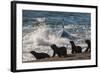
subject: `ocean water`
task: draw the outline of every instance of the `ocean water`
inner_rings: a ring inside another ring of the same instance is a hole
[[[22,61],[24,62],[33,60],[37,60],[36,59],[30,52],[30,51],[43,52],[49,54],[51,56],[53,55],[53,51],[50,47],[51,44],[55,44],[59,47],[64,46],[66,47],[68,51],[67,50],[67,54],[71,54],[71,46],[69,42],[69,41],[73,40],[74,41],[76,45],[78,45],[82,47],[82,51],[84,51],[86,49],[87,45],[85,42],[86,39],[91,39],[91,36],[90,15],[89,13],[73,13],[55,12],[36,11],[34,11],[24,10],[23,13],[23,24],[22,33],[23,31],[22,36],[23,34],[22,38],[23,42],[22,40],[22,48],[23,46],[22,51],[23,49],[22,54],[23,54],[22,57]]]

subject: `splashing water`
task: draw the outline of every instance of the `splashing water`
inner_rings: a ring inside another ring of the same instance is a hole
[[[68,49],[67,53],[70,54],[71,52],[71,46],[69,42],[70,40],[71,39],[59,37],[53,27],[52,29],[50,26],[48,26],[44,23],[41,24],[41,25],[34,27],[28,27],[28,25],[26,30],[30,31],[26,33],[26,31],[22,33],[26,35],[23,36],[23,61],[37,60],[34,58],[36,57],[32,57],[34,56],[30,54],[30,51],[34,51],[33,50],[37,52],[41,52],[48,53],[51,57],[53,53],[53,51],[50,47],[51,44],[56,44],[58,46],[64,46]],[[24,30],[26,27],[23,27]],[[84,46],[84,45],[82,42],[83,46]]]
[[[28,60],[32,59],[32,55],[30,54],[28,53],[33,50],[39,52],[44,52],[49,54],[50,55],[54,54],[53,53],[53,52],[50,47],[51,44],[57,44],[55,45],[60,46],[65,45],[65,46],[69,43],[69,39],[65,38],[59,38],[61,37],[57,36],[55,32],[53,32],[53,29],[48,26],[46,26],[45,24],[35,27],[32,28],[36,28],[34,30],[29,33],[28,33],[24,36],[23,37],[23,60],[27,61]],[[28,55],[29,54],[29,57],[24,57]]]

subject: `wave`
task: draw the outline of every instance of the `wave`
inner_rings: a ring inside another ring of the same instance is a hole
[[[66,39],[65,37],[61,37],[61,35],[59,36],[58,34],[60,30],[60,29],[56,31],[56,29],[54,28],[52,28],[44,24],[42,24],[40,25],[35,27],[29,26],[27,26],[23,27],[23,42],[22,40],[23,44],[22,42],[23,46],[23,61],[26,61],[35,60],[35,56],[34,58],[29,52],[33,50],[39,52],[43,52],[48,53],[51,57],[53,53],[53,50],[51,50],[50,45],[52,44],[56,44],[58,46],[63,46],[67,47],[68,51],[67,53],[70,54],[71,52],[71,46],[69,42],[71,39],[67,38],[73,36],[69,31],[67,35],[69,35],[71,35],[67,37],[66,35]],[[79,45],[83,45],[84,49],[87,45],[83,43],[85,42],[80,43],[81,44],[77,43],[78,42],[80,41],[80,39],[76,39],[78,40],[75,42]],[[65,32],[67,32],[66,29]],[[77,37],[79,36],[74,36]],[[82,39],[81,41],[83,41]]]

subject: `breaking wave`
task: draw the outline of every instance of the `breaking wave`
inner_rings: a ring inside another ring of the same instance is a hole
[[[32,56],[29,52],[33,50],[39,52],[43,52],[48,53],[51,57],[53,53],[53,50],[51,50],[50,45],[52,44],[56,44],[58,46],[63,46],[67,47],[68,50],[67,53],[71,53],[71,46],[69,42],[71,39],[66,37],[65,39],[65,37],[61,37],[61,35],[62,34],[58,35],[59,31],[61,34],[61,30],[60,32],[61,29],[58,29],[57,32],[55,28],[51,28],[50,26],[43,24],[35,27],[30,26],[26,26],[24,27],[23,25],[23,61],[26,61],[35,60],[35,56],[34,58],[33,55]],[[67,34],[69,37],[73,36],[78,37],[78,36],[73,35],[75,34],[72,35],[72,34],[68,32]],[[82,46],[86,46],[86,43],[85,45],[83,41],[81,45],[81,46],[84,45]],[[80,39],[75,42],[78,43],[76,42],[80,40]],[[65,32],[67,32],[66,29]]]

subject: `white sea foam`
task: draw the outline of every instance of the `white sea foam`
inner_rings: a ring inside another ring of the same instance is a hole
[[[70,54],[71,52],[71,46],[69,42],[71,40],[66,37],[66,38],[59,37],[56,32],[55,30],[55,33],[53,29],[55,28],[49,28],[51,27],[44,25],[46,24],[43,24],[35,27],[30,26],[32,27],[28,26],[29,27],[23,27],[23,30],[26,30],[24,31],[23,32],[24,36],[23,37],[23,61],[26,61],[35,60],[35,57],[29,53],[31,52],[29,51],[34,51],[32,50],[39,52],[43,52],[48,53],[51,57],[53,53],[53,51],[50,47],[51,44],[55,44],[60,47],[60,46],[64,46],[68,49],[67,53]],[[82,45],[83,49],[84,47],[83,52],[84,50],[87,45],[83,43],[78,44],[76,45]],[[77,41],[76,42],[77,44]]]

